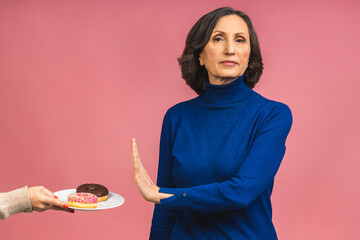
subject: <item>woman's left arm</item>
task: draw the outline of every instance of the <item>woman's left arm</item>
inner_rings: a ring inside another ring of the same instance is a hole
[[[285,142],[292,124],[292,117],[290,109],[284,104],[279,110],[270,116],[266,122],[259,131],[243,163],[235,175],[223,182],[219,183],[214,183],[187,188],[160,188],[158,192],[154,191],[151,198],[153,202],[160,203],[163,208],[170,210],[175,210],[184,209],[213,212],[240,209],[247,206],[251,203],[271,184],[283,158],[285,151]],[[163,197],[165,193],[175,195],[170,197]]]

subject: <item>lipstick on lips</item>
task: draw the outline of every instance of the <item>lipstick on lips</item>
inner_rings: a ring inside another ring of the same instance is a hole
[[[236,62],[232,60],[223,60],[225,61],[221,61],[220,63],[226,66],[233,66],[237,65],[237,62]]]

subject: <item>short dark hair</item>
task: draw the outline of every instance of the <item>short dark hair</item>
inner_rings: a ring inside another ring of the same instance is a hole
[[[199,64],[199,55],[207,44],[217,23],[221,17],[229,15],[236,15],[243,19],[247,25],[250,37],[250,43],[251,49],[248,66],[245,72],[244,82],[248,87],[253,88],[259,80],[263,70],[263,66],[260,48],[255,30],[249,17],[245,13],[233,9],[229,7],[222,7],[206,14],[199,19],[191,29],[187,36],[184,50],[182,55],[178,59],[182,75],[186,82],[194,91],[200,95],[205,92],[203,85],[203,80],[207,73],[207,70]]]

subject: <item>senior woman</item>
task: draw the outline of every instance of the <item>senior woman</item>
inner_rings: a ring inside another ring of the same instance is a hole
[[[191,100],[177,104],[168,110],[164,117],[161,136],[157,185],[154,184],[141,164],[135,139],[132,139],[132,157],[135,181],[140,192],[146,200],[156,203],[153,216],[150,239],[278,239],[272,220],[271,196],[275,176],[285,152],[285,142],[292,124],[291,110],[285,104],[267,99],[252,90],[262,74],[263,67],[259,44],[251,21],[245,13],[228,8],[219,8],[201,17],[192,28],[187,37],[184,52],[179,59],[182,75],[186,82],[199,96]]]

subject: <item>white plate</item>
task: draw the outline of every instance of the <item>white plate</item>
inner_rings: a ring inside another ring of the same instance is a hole
[[[104,201],[98,202],[98,207],[96,208],[84,208],[68,207],[70,208],[78,210],[91,211],[95,211],[100,210],[109,209],[117,207],[121,205],[125,202],[125,200],[121,195],[111,192],[109,192],[108,199]],[[67,198],[69,194],[76,193],[76,189],[65,189],[67,190],[63,190],[55,192],[54,195],[58,197],[58,199],[64,202],[67,202]]]

